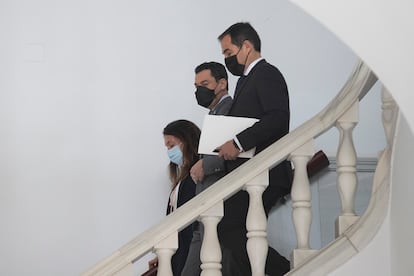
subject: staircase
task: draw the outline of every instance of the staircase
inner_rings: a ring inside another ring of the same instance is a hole
[[[203,275],[221,275],[220,268],[221,253],[215,229],[223,214],[223,201],[244,188],[250,195],[250,205],[246,223],[248,231],[248,248],[252,269],[252,275],[264,275],[264,258],[267,249],[266,218],[261,201],[261,196],[268,183],[268,171],[288,157],[295,167],[294,179],[291,193],[292,205],[292,217],[296,232],[297,246],[292,253],[291,264],[293,269],[286,275],[325,275],[349,259],[366,246],[375,235],[387,213],[389,194],[390,164],[394,131],[398,113],[396,105],[385,89],[382,94],[383,106],[383,122],[387,145],[380,155],[373,183],[371,200],[365,213],[360,218],[354,211],[355,192],[357,187],[356,167],[357,157],[353,142],[352,131],[358,122],[359,102],[378,79],[363,62],[359,62],[350,77],[336,97],[321,111],[312,118],[220,180],[214,185],[165,218],[163,221],[144,232],[112,254],[89,269],[82,275],[132,275],[132,264],[150,251],[155,251],[159,259],[158,275],[171,275],[170,259],[177,247],[177,232],[199,218],[205,226],[205,234],[202,251]],[[314,140],[332,127],[338,128],[340,135],[337,153],[337,185],[341,200],[342,212],[335,222],[336,226],[336,239],[319,251],[309,247],[309,234],[312,218],[309,179],[306,169],[307,162],[315,153]]]

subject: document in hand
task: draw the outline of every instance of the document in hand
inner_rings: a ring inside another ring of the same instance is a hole
[[[237,117],[217,115],[206,115],[204,119],[199,143],[199,147],[198,152],[201,154],[218,155],[218,153],[214,151],[215,149],[225,143],[225,142],[234,138],[236,134],[253,125],[253,124],[259,120],[254,118]],[[248,151],[240,153],[239,157],[246,158],[252,158],[255,152],[255,148]]]

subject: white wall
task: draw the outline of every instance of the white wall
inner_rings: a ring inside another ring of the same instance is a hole
[[[291,94],[292,128],[297,126],[321,109],[338,91],[348,76],[356,60],[353,53],[320,25],[286,0],[272,1],[196,1],[105,1],[0,0],[0,220],[0,275],[76,275],[113,251],[142,231],[163,218],[169,186],[166,171],[167,159],[161,135],[162,129],[169,121],[187,117],[200,125],[205,110],[194,103],[193,68],[203,61],[214,60],[222,61],[217,36],[232,23],[243,20],[250,21],[260,34],[263,42],[263,56],[279,67],[287,79]],[[374,142],[356,128],[357,150],[361,156],[374,156],[383,145],[381,138]],[[328,154],[334,154],[337,134],[329,132],[320,144]],[[378,118],[379,107],[366,101],[363,116]],[[374,122],[368,132],[383,137],[380,123]],[[232,77],[231,88],[236,83]]]
[[[414,59],[414,30],[412,26],[412,14],[414,10],[414,2],[410,0],[325,0],[289,0],[310,14],[333,32],[359,55],[376,73],[395,98],[406,118],[409,126],[414,130],[414,111],[411,104],[412,96],[411,97],[413,68],[412,63]]]

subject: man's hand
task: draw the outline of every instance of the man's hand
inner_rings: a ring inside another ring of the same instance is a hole
[[[233,140],[230,140],[228,141],[219,147],[217,148],[219,152],[219,157],[221,157],[225,159],[226,160],[235,160],[238,156],[240,153],[239,149],[235,147]]]
[[[195,163],[190,170],[190,173],[191,177],[196,184],[200,182],[204,179],[203,163],[203,159],[201,159]]]

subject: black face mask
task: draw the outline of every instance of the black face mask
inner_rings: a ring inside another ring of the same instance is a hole
[[[197,91],[196,89],[195,94],[198,104],[203,107],[208,108],[211,104],[215,98],[215,91],[202,86],[197,86]]]
[[[226,66],[230,73],[236,76],[242,76],[244,72],[245,65],[239,64],[237,60],[237,54],[225,58],[225,62]]]
[[[245,59],[244,64],[239,64],[237,60],[237,56],[241,50],[241,46],[238,51],[235,55],[230,56],[226,58],[225,57],[225,62],[226,66],[230,73],[231,73],[236,76],[242,76],[244,72],[245,68],[245,65],[250,54],[250,51],[247,55]]]

